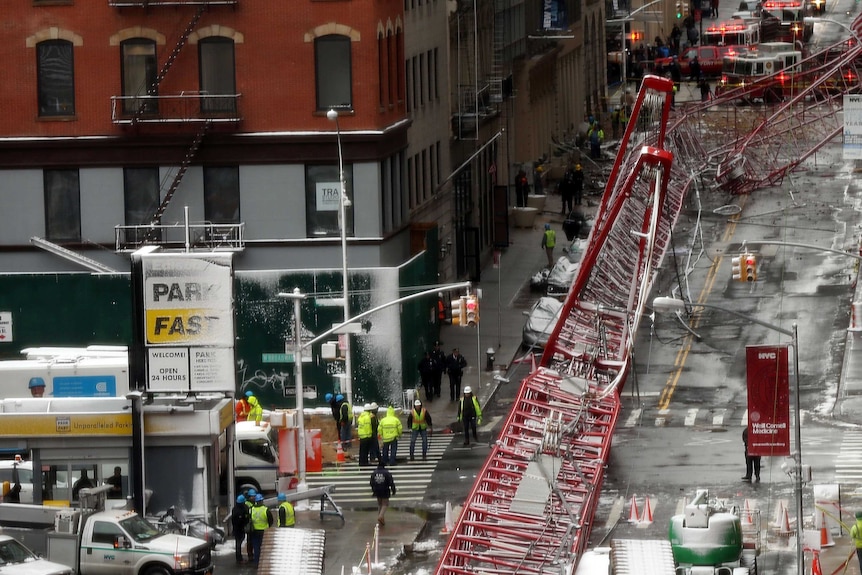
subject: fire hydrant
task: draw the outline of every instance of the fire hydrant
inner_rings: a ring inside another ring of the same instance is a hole
[[[488,348],[486,351],[486,368],[485,366],[486,371],[493,371],[494,368],[495,352],[494,348]]]

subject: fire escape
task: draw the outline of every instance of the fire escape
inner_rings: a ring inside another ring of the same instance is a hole
[[[115,250],[120,251],[132,251],[144,245],[158,245],[165,248],[200,248],[227,251],[238,251],[244,248],[244,224],[185,223],[163,225],[162,219],[200,148],[206,135],[215,124],[238,124],[241,120],[238,110],[239,94],[214,94],[203,91],[183,91],[178,94],[161,94],[160,87],[178,57],[182,52],[204,13],[213,6],[235,6],[239,0],[108,0],[110,7],[123,8],[191,7],[195,9],[145,94],[112,96],[112,122],[139,130],[148,125],[169,125],[194,126],[195,132],[178,168],[166,175],[160,186],[162,201],[146,225],[119,225],[115,227]]]

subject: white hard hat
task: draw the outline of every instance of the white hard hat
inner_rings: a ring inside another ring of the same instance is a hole
[[[376,402],[372,402],[369,407],[373,410],[378,410],[379,408],[378,404]]]
[[[421,406],[422,404],[422,402],[418,399],[417,398],[414,402],[414,406]]]
[[[464,389],[464,393],[467,394],[472,393],[472,389],[470,386],[466,386]]]
[[[367,403],[363,405],[363,409],[366,411],[367,411],[372,409],[371,404]]]

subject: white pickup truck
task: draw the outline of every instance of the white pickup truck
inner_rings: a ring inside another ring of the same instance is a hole
[[[176,534],[164,534],[145,519],[133,511],[123,509],[103,510],[86,510],[5,503],[0,505],[0,525],[5,533],[15,536],[37,552],[58,563],[72,567],[78,575],[92,575],[109,573],[113,575],[210,575],[213,570],[210,544],[204,540]],[[107,490],[109,486],[82,490],[82,501],[86,493]]]

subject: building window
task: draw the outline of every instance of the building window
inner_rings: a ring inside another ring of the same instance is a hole
[[[207,222],[219,224],[240,224],[240,206],[239,169],[236,165],[227,167],[207,167],[203,169],[204,189],[204,215]]]
[[[81,238],[81,219],[79,173],[77,169],[63,169],[61,170],[45,170],[43,174],[44,180],[44,201],[45,205],[46,239],[55,242],[79,242]]]
[[[160,204],[159,197],[160,193],[159,178],[159,171],[157,167],[150,168],[124,168],[124,198],[125,224],[130,226],[147,225],[152,221]]]
[[[75,114],[74,73],[73,46],[71,42],[63,40],[49,40],[37,44],[37,81],[39,117],[71,116]]]
[[[156,45],[155,41],[144,38],[134,38],[121,42],[121,50],[123,113],[132,114],[139,112],[148,113],[154,113],[158,111],[157,89],[156,80],[157,76]]]
[[[202,39],[199,43],[200,81],[200,90],[204,96],[201,100],[201,108],[203,113],[219,113],[236,114],[235,62],[234,43],[232,39],[223,37],[214,36]]]
[[[328,35],[315,38],[315,58],[317,110],[342,109],[352,109],[351,45],[349,37],[341,35]]]
[[[306,167],[306,210],[307,232],[308,237],[317,237],[340,236],[341,230],[339,218],[340,214],[340,185],[338,167],[333,165],[314,165]],[[345,187],[347,198],[353,200],[351,192],[353,188],[353,176],[352,165],[344,165]],[[356,203],[351,202],[351,206],[346,208],[346,217],[347,221],[346,234],[349,236],[353,235],[353,207]]]

